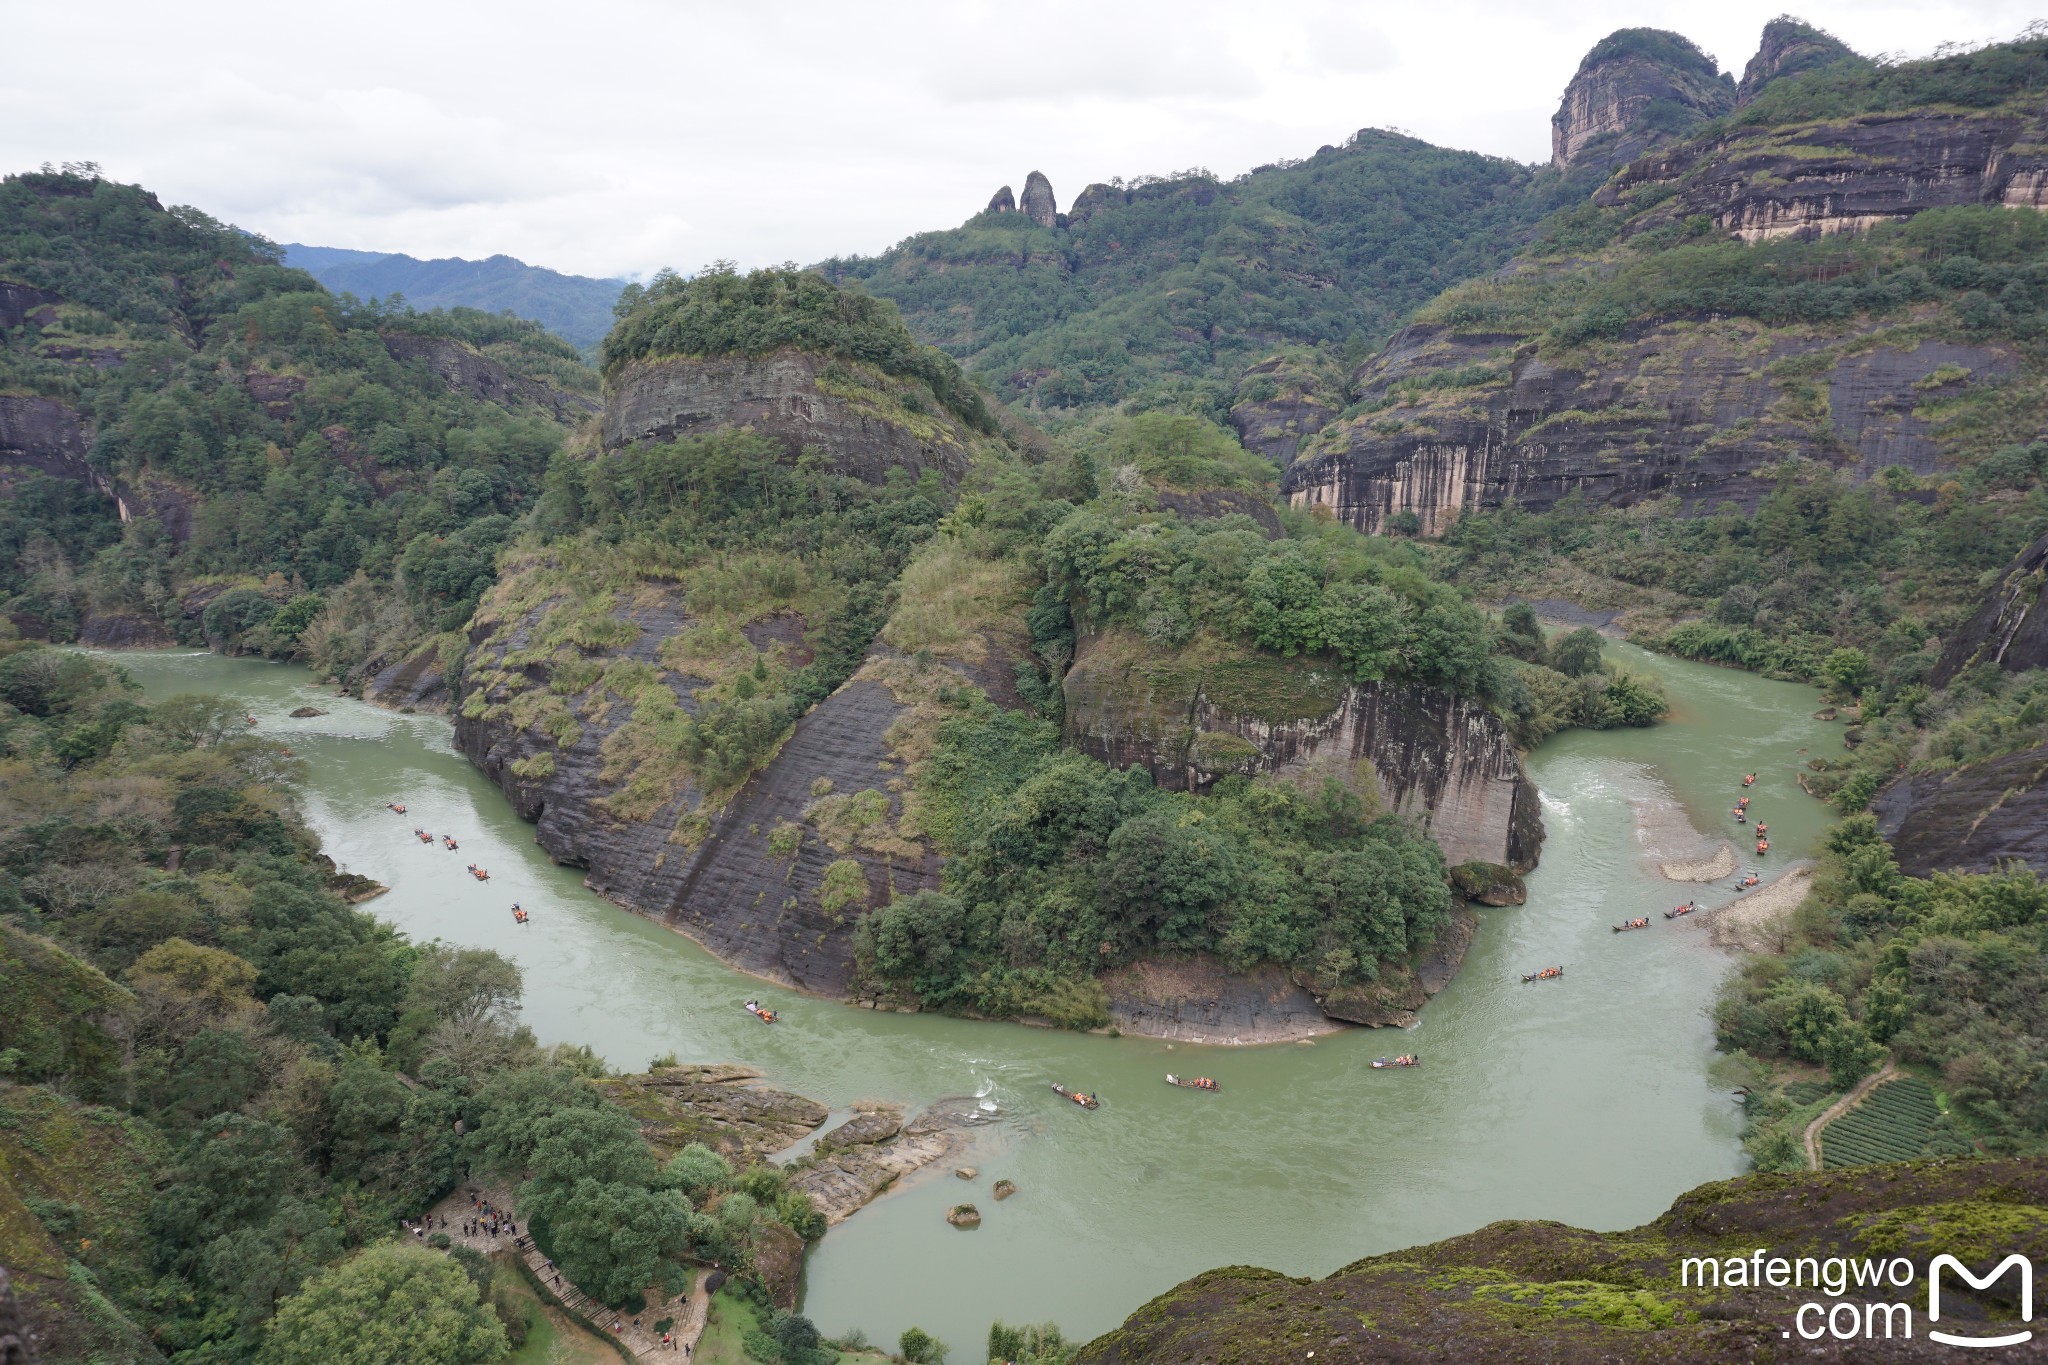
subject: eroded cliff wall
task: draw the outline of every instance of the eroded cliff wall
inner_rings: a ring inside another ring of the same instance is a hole
[[[1537,861],[1542,835],[1539,799],[1499,716],[1471,701],[1440,690],[1382,683],[1349,684],[1316,664],[1254,657],[1202,643],[1181,651],[1162,650],[1113,633],[1083,640],[1065,682],[1068,738],[1077,747],[1115,766],[1142,765],[1168,789],[1203,790],[1229,772],[1269,774],[1314,785],[1332,777],[1386,809],[1409,817],[1436,839],[1450,864],[1479,860],[1527,870]]]

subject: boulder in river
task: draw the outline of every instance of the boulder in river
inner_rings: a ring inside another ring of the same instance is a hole
[[[947,1215],[947,1221],[953,1226],[964,1230],[978,1228],[983,1218],[974,1204],[964,1203],[952,1208]]]
[[[1501,864],[1477,860],[1457,864],[1449,870],[1449,879],[1454,889],[1466,899],[1490,906],[1499,907],[1525,904],[1527,897],[1526,887],[1522,879],[1513,869]]]
[[[999,1202],[1008,1198],[1016,1192],[1016,1186],[1010,1179],[1000,1179],[993,1185],[993,1198]]]
[[[327,711],[311,706],[303,706],[293,710],[289,713],[292,718],[313,718],[328,715]]]
[[[956,1168],[955,1174],[960,1180],[971,1181],[978,1177],[978,1168],[967,1166]]]

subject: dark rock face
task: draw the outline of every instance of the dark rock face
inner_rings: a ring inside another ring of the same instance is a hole
[[[1521,877],[1513,869],[1500,864],[1475,861],[1455,865],[1448,870],[1453,889],[1471,901],[1495,907],[1504,907],[1526,903],[1527,891]]]
[[[1944,687],[1958,675],[1987,662],[2014,673],[2048,666],[2048,535],[2028,546],[2002,573],[1973,618],[1945,641],[1943,653],[1928,682],[1932,687]]]
[[[1758,52],[1747,63],[1735,93],[1735,108],[1748,105],[1770,82],[1858,56],[1847,45],[1831,35],[1790,17],[1782,16],[1768,22],[1763,31]]]
[[[1946,772],[1902,775],[1885,787],[1871,803],[1883,833],[1892,841],[1900,867],[1911,875],[1924,877],[1944,870],[1990,871],[2001,863],[2015,859],[2048,874],[2048,746],[2016,752]]]
[[[1812,1297],[1810,1285],[1681,1283],[1681,1257],[1748,1258],[1757,1247],[1789,1260],[1906,1256],[1914,1278],[1895,1297],[1919,1309],[1936,1244],[1880,1242],[1882,1229],[1953,1226],[1956,1218],[1993,1218],[1997,1209],[2048,1204],[2048,1157],[1907,1163],[1746,1177],[1702,1186],[1681,1196],[1661,1218],[1639,1229],[1594,1233],[1546,1221],[1504,1221],[1440,1242],[1365,1258],[1317,1281],[1241,1266],[1213,1270],[1173,1288],[1082,1349],[1076,1365],[1193,1365],[1197,1362],[1302,1361],[1312,1342],[1315,1365],[1454,1361],[1464,1365],[1732,1365],[1765,1362],[1939,1362],[1956,1353],[1924,1335],[1804,1343],[1787,1337],[1800,1305]],[[2014,1275],[1974,1292],[1950,1275],[1943,1286],[1943,1310],[1985,1333],[1990,1317],[2013,1318]],[[1647,1316],[1618,1321],[1571,1310],[1594,1286],[1623,1303],[1632,1295],[1671,1317],[1654,1328]],[[2047,1251],[2037,1225],[2018,1236],[2014,1251],[2036,1261]],[[1505,1287],[1499,1296],[1474,1291],[1487,1282]]]
[[[1299,715],[1279,717],[1290,704],[1275,701],[1262,717],[1216,699],[1230,694],[1229,664],[1184,655],[1176,659],[1112,636],[1084,639],[1064,683],[1068,738],[1076,747],[1116,767],[1143,764],[1169,790],[1204,790],[1226,772],[1267,773],[1317,784],[1329,776],[1426,826],[1452,864],[1481,859],[1525,871],[1535,865],[1542,836],[1539,800],[1500,719],[1485,708],[1446,692],[1380,683],[1353,685],[1306,670],[1297,676]]]
[[[906,468],[913,476],[932,468],[951,483],[966,469],[968,433],[940,409],[925,386],[875,378],[872,393],[828,378],[823,388],[819,379],[834,362],[811,353],[788,349],[763,357],[727,356],[665,359],[630,363],[614,378],[604,418],[603,443],[608,450],[643,441],[663,441],[729,427],[748,428],[784,443],[794,454],[809,445],[827,451],[837,472],[880,484],[891,467]],[[898,393],[916,391],[923,413],[890,406]]]
[[[1422,535],[1440,535],[1464,508],[1494,508],[1512,498],[1531,510],[1545,510],[1576,489],[1591,503],[1624,506],[1649,498],[1677,495],[1688,510],[1705,510],[1725,500],[1752,509],[1769,489],[1756,477],[1761,468],[1797,454],[1865,477],[1892,463],[1931,474],[1939,454],[1928,425],[1912,412],[1928,395],[1915,387],[1946,366],[1962,368],[1974,379],[2006,374],[2013,358],[2001,349],[1923,340],[1911,350],[1880,347],[1839,360],[1823,375],[1830,399],[1826,428],[1794,408],[1772,366],[1845,339],[1787,337],[1750,320],[1673,321],[1639,328],[1623,339],[1623,354],[1594,373],[1554,369],[1514,338],[1410,326],[1359,374],[1360,392],[1377,397],[1405,374],[1482,364],[1498,368],[1497,382],[1406,396],[1390,410],[1326,428],[1283,477],[1283,491],[1295,505],[1320,505],[1366,532],[1381,533],[1397,515],[1412,514]]]
[[[985,207],[984,212],[999,212],[1004,213],[1016,211],[1016,203],[1010,186],[1006,184],[999,188]]]
[[[1303,442],[1327,425],[1343,406],[1342,392],[1309,369],[1275,356],[1249,368],[1237,384],[1238,397],[1228,416],[1243,445],[1286,469],[1294,460]]]
[[[844,857],[859,862],[871,888],[868,905],[939,885],[939,860],[920,842],[905,851],[835,850],[811,830],[793,854],[777,855],[768,842],[779,825],[804,826],[807,810],[822,793],[882,792],[892,824],[902,818],[902,793],[884,790],[897,768],[884,735],[906,709],[881,682],[859,675],[804,716],[776,756],[715,812],[703,812],[704,794],[684,780],[670,800],[646,820],[619,820],[604,804],[618,785],[605,776],[604,742],[632,717],[632,704],[587,693],[565,699],[581,716],[575,741],[563,748],[503,715],[459,713],[455,737],[464,754],[498,784],[523,817],[537,823],[536,840],[556,862],[583,867],[591,889],[688,934],[721,959],[752,973],[825,995],[846,997],[854,986],[852,927],[865,905],[835,914],[819,897],[827,867]],[[659,667],[661,644],[692,624],[676,592],[668,602],[618,612],[639,626],[639,637],[621,654]],[[465,673],[477,677],[529,643],[524,623],[493,641],[480,643]],[[695,710],[695,681],[664,672],[686,712]],[[545,776],[522,777],[514,765],[545,753],[554,765]],[[471,691],[468,700],[503,704],[508,694]],[[547,669],[533,664],[525,675],[544,683]]]
[[[1553,163],[1567,168],[1594,144],[1615,161],[1625,159],[1645,146],[1660,129],[1644,126],[1644,116],[1654,105],[1687,109],[1702,119],[1716,117],[1732,108],[1733,92],[1728,83],[1716,76],[1711,61],[1700,56],[1688,41],[1673,34],[1655,35],[1679,51],[1690,50],[1694,60],[1674,61],[1634,49],[1610,56],[1596,55],[1625,35],[1617,32],[1591,53],[1568,85],[1552,122]]]
[[[7,1270],[0,1266],[0,1365],[34,1365],[36,1354],[31,1343],[30,1330],[21,1311]]]
[[[1055,196],[1048,179],[1041,172],[1034,170],[1028,175],[1019,205],[1021,212],[1039,227],[1053,228],[1058,220]]]
[[[1172,511],[1187,519],[1211,519],[1229,515],[1245,515],[1255,521],[1268,539],[1281,539],[1285,533],[1277,513],[1265,499],[1238,490],[1212,489],[1191,493],[1167,489],[1155,490],[1156,506],[1163,511]]]
[[[429,646],[402,660],[382,668],[373,673],[365,684],[363,694],[367,701],[403,712],[445,713],[449,706],[448,682],[440,661],[438,647]]]
[[[53,477],[98,484],[99,478],[86,462],[93,431],[85,415],[56,399],[0,395],[0,465],[32,469]]]
[[[263,405],[267,416],[276,421],[288,420],[292,416],[296,398],[306,387],[307,382],[302,376],[273,374],[266,371],[253,369],[244,375],[243,384],[250,397]]]
[[[155,648],[173,645],[175,640],[161,619],[130,613],[88,614],[80,623],[79,643],[89,647],[120,649]]]
[[[602,405],[591,397],[562,391],[517,374],[453,338],[393,332],[380,334],[387,351],[397,360],[421,362],[435,372],[450,389],[507,407],[530,403],[546,409],[557,421],[569,421],[598,413]]]
[[[1903,220],[1928,208],[1981,204],[2039,208],[2048,206],[2048,155],[2042,120],[2006,115],[1919,112],[1869,115],[1793,129],[1742,128],[1712,141],[1686,144],[1634,162],[1595,197],[1608,202],[1645,186],[1670,185],[1679,191],[1631,225],[1636,232],[1701,214],[1711,219],[1718,230],[1751,241],[1789,235],[1819,236]]]
[[[1230,972],[1221,961],[1205,954],[1187,958],[1142,960],[1104,974],[1101,979],[1109,997],[1110,1022],[1121,1032],[1205,1044],[1244,1044],[1288,1041],[1330,1032],[1332,1024],[1311,993],[1293,981],[1282,968],[1266,963],[1243,975]]]
[[[63,296],[55,291],[0,279],[0,331],[8,331],[23,327],[33,322],[40,327],[56,320],[55,307],[63,302]]]

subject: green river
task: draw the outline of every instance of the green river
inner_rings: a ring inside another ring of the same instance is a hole
[[[982,1170],[973,1186],[930,1171],[833,1229],[811,1255],[804,1309],[830,1335],[858,1327],[885,1343],[915,1322],[972,1356],[992,1319],[1060,1322],[1071,1335],[1096,1335],[1175,1282],[1215,1266],[1246,1263],[1317,1276],[1364,1256],[1464,1232],[1499,1218],[1546,1218],[1607,1230],[1648,1221],[1687,1188],[1741,1171],[1739,1105],[1710,1081],[1712,996],[1731,959],[1710,945],[1703,917],[1666,921],[1659,912],[1694,895],[1707,907],[1732,898],[1732,877],[1697,889],[1664,881],[1648,852],[1640,814],[1677,805],[1701,831],[1740,835],[1727,814],[1746,771],[1759,772],[1752,803],[1773,828],[1769,874],[1811,849],[1829,814],[1794,784],[1803,752],[1839,752],[1840,727],[1813,719],[1814,690],[1609,645],[1609,656],[1665,680],[1675,714],[1656,729],[1562,735],[1532,756],[1548,837],[1524,907],[1488,911],[1461,973],[1408,1033],[1355,1030],[1307,1044],[1228,1049],[861,1010],[764,986],[721,965],[685,938],[585,891],[575,870],[553,866],[499,793],[454,750],[448,719],[395,715],[320,687],[300,668],[200,654],[127,652],[116,657],[153,698],[204,691],[234,698],[310,763],[304,810],[333,859],[392,888],[366,907],[416,938],[494,947],[517,960],[526,976],[525,1019],[542,1041],[589,1043],[617,1069],[638,1070],[656,1056],[754,1064],[774,1083],[840,1108],[869,1097],[916,1107],[942,1096],[982,1093],[1001,1112],[964,1159]],[[1049,1093],[1052,1079],[1102,1093],[1102,1109],[1083,1113]],[[986,1219],[978,1231],[956,1232],[941,1217],[961,1197],[976,1200]],[[1167,1069],[1216,1077],[1215,1095],[1165,1086]],[[459,838],[460,857],[411,838],[414,824]],[[1423,1067],[1375,1072],[1372,1058],[1412,1049]],[[739,1008],[754,993],[783,1016],[766,1029]],[[1524,985],[1519,973],[1566,963],[1565,979]],[[1000,1176],[1017,1182],[1018,1196],[996,1205],[986,1190]],[[516,929],[506,907],[516,899],[536,912],[532,926]],[[1651,929],[1617,936],[1610,925],[1644,913]],[[493,873],[481,886],[462,870],[473,859]],[[310,703],[330,714],[296,721],[287,712]]]

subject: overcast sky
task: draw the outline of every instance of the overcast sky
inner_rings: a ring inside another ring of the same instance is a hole
[[[1714,4],[1583,0],[1570,6],[1520,1],[1110,0],[705,3],[362,0],[339,6],[139,0],[0,0],[9,58],[0,89],[0,172],[77,159],[278,240],[435,256],[508,254],[573,273],[631,276],[728,257],[748,265],[877,251],[918,230],[955,225],[1036,167],[1049,176],[1063,208],[1087,182],[1204,166],[1226,176],[1339,141],[1360,127],[1395,126],[1435,142],[1534,162],[1548,159],[1548,119],[1584,50],[1616,26],[1652,25],[1681,31],[1738,74],[1782,0],[1721,0]],[[1942,42],[2011,37],[2039,10],[2002,0],[1806,4],[1797,12],[1864,51],[1925,55]]]

